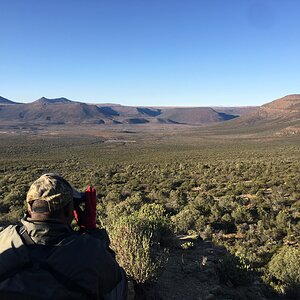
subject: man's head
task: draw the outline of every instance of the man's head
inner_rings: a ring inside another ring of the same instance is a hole
[[[63,178],[58,175],[53,173],[43,175],[34,182],[31,186],[27,194],[26,201],[28,205],[28,211],[32,218],[38,220],[57,219],[63,222],[67,223],[71,223],[73,216],[73,189],[69,183]]]

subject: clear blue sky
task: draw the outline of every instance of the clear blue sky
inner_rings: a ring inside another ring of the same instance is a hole
[[[300,1],[295,0],[35,0],[0,0],[0,95],[15,101],[30,102],[44,96],[50,98],[63,96],[73,100],[97,103],[106,102],[120,103],[126,105],[190,105],[195,106],[228,105],[259,105],[291,93],[300,93]]]

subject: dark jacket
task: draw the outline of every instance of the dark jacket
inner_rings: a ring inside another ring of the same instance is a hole
[[[114,258],[114,254],[109,248],[109,240],[105,230],[99,229],[87,234],[77,234],[66,225],[55,221],[39,222],[24,218],[22,223],[30,238],[34,241],[34,245],[28,245],[23,236],[19,234],[19,227],[10,225],[0,232],[0,299],[106,299],[126,299],[126,277]]]

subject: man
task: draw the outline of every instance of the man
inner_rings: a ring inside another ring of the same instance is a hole
[[[85,193],[79,193],[64,179],[56,174],[44,174],[32,184],[27,194],[26,200],[28,211],[21,221],[22,225],[11,225],[0,231],[0,299],[56,299],[127,299],[127,280],[123,270],[118,265],[115,259],[113,251],[109,249],[109,239],[104,229],[96,229],[96,194],[95,189],[88,187]],[[78,232],[74,232],[70,226],[74,216],[80,229]],[[80,207],[84,205],[84,210]]]

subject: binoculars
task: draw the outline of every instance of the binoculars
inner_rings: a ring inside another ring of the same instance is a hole
[[[77,205],[85,202],[86,198],[86,196],[85,192],[80,192],[76,190],[76,191],[75,193],[73,189],[73,200],[74,204],[78,204]]]

